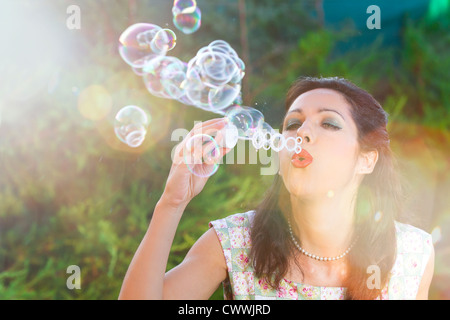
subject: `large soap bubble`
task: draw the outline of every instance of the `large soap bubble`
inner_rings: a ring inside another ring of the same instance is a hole
[[[138,107],[133,105],[122,108],[116,115],[114,128],[116,135],[119,139],[121,141],[129,146],[134,148],[138,147],[142,144],[145,139],[150,120],[145,111]]]
[[[270,131],[274,130],[264,121],[264,117],[262,113],[255,108],[237,105],[234,105],[226,109],[225,116],[228,122],[232,123],[238,130],[239,134],[239,138],[245,140],[251,140],[257,130],[263,130],[272,132]]]
[[[240,106],[234,106],[227,109],[226,116],[227,121],[232,124],[237,128],[238,132],[238,137],[241,139],[247,139],[247,133],[252,124],[253,119],[248,111]]]
[[[122,33],[119,39],[119,53],[123,60],[129,65],[134,68],[140,69],[155,55],[165,55],[169,50],[173,49],[176,43],[176,35],[169,29],[163,29],[157,25],[146,23],[138,23],[130,26]]]

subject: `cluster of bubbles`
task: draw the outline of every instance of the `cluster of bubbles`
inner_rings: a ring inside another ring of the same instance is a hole
[[[176,44],[176,35],[171,29],[164,29],[156,25],[148,23],[137,23],[127,28],[121,35],[119,39],[119,53],[123,60],[132,68],[135,73],[140,74],[144,72],[144,68],[154,59],[160,57],[165,56],[167,52],[173,49]]]
[[[181,31],[186,34],[190,34],[193,33],[199,29],[201,25],[201,12],[197,5],[196,0],[175,0],[173,6],[172,10],[173,18],[173,24]]]
[[[217,40],[202,48],[197,52],[196,56],[187,63],[173,56],[166,56],[167,52],[173,49],[176,44],[176,34],[171,30],[162,28],[153,24],[139,23],[131,26],[124,31],[119,40],[119,52],[121,57],[132,69],[137,75],[141,76],[148,91],[153,95],[158,97],[177,100],[184,104],[193,106],[220,114],[224,114],[224,109],[228,108],[232,103],[238,99],[241,91],[241,81],[245,74],[245,65],[228,43],[221,40]]]
[[[301,139],[287,138],[276,132],[265,122],[263,114],[256,109],[242,105],[241,92],[241,82],[245,74],[245,65],[228,43],[222,40],[216,40],[199,50],[195,56],[187,63],[166,54],[176,46],[176,34],[171,30],[162,28],[154,24],[140,23],[131,26],[122,33],[119,40],[119,53],[122,58],[143,81],[148,91],[154,96],[176,100],[182,103],[225,116],[226,126],[214,134],[195,134],[187,140],[184,155],[184,161],[191,172],[199,177],[209,177],[218,170],[222,150],[234,148],[239,140],[250,140],[256,149],[272,149],[277,152],[284,148],[290,151],[301,152]],[[149,121],[147,114],[137,106],[127,106],[117,113],[115,121],[115,133],[121,141],[134,148],[141,145],[147,132]],[[183,32],[188,33],[200,25],[179,23],[189,15],[201,16],[195,1],[174,1],[173,13],[177,28],[186,27]]]
[[[252,143],[256,150],[263,148],[265,150],[271,149],[276,152],[280,151],[284,148],[291,152],[300,153],[302,150],[301,146],[302,142],[302,138],[298,136],[285,138],[282,134],[274,132],[270,132],[266,130],[258,130],[252,139]]]
[[[187,63],[186,78],[183,87],[187,97],[193,106],[209,111],[221,114],[239,97],[241,90],[241,81],[245,74],[245,66],[243,62],[227,42],[220,40],[215,40],[207,46],[200,49],[195,56]]]
[[[234,103],[240,103],[241,81],[244,76],[245,65],[228,43],[221,40],[217,40],[200,49],[195,56],[187,63],[173,56],[168,56],[167,52],[173,49],[176,44],[176,34],[171,30],[162,28],[156,25],[147,23],[138,23],[127,28],[119,38],[119,53],[123,60],[130,66],[134,73],[142,77],[145,86],[152,95],[163,98],[174,99],[184,104],[194,106],[209,111],[224,115],[227,108]],[[140,145],[128,145],[134,147]]]

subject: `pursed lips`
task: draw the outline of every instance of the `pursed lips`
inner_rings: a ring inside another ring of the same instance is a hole
[[[299,153],[300,154],[294,153],[291,159],[291,163],[292,163],[294,167],[299,168],[304,168],[311,164],[313,162],[313,158],[305,149],[301,149],[303,150]]]

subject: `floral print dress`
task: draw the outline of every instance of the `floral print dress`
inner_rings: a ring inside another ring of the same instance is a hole
[[[255,211],[235,214],[228,217],[210,222],[209,226],[214,228],[222,247],[227,266],[228,278],[223,282],[224,292],[224,298],[230,300],[344,300],[346,293],[346,287],[320,287],[293,282],[286,279],[282,280],[278,290],[272,289],[264,279],[260,279],[255,276],[249,259],[249,254],[251,246],[250,233],[250,227]],[[397,252],[397,257],[391,272],[388,284],[382,290],[381,299],[415,299],[423,273],[430,257],[432,249],[431,235],[413,226],[396,222]]]

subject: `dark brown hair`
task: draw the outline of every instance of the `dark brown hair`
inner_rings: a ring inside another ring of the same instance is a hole
[[[297,97],[306,92],[319,88],[331,89],[340,93],[351,106],[351,113],[358,130],[358,140],[361,151],[378,150],[378,160],[373,172],[364,177],[358,190],[355,214],[355,226],[354,235],[359,238],[347,259],[349,271],[345,284],[347,290],[346,299],[376,299],[380,294],[380,290],[370,288],[366,283],[370,274],[367,268],[372,265],[379,266],[381,273],[381,290],[387,282],[389,273],[395,261],[396,253],[395,220],[397,215],[401,210],[402,191],[398,178],[386,128],[388,116],[379,103],[367,92],[347,80],[340,78],[307,78],[298,79],[288,91],[285,104],[286,112]],[[287,272],[290,259],[298,254],[290,239],[286,219],[290,211],[289,196],[281,177],[276,173],[274,181],[263,200],[256,209],[251,231],[252,246],[250,256],[257,278],[264,278],[273,288],[277,288]]]

